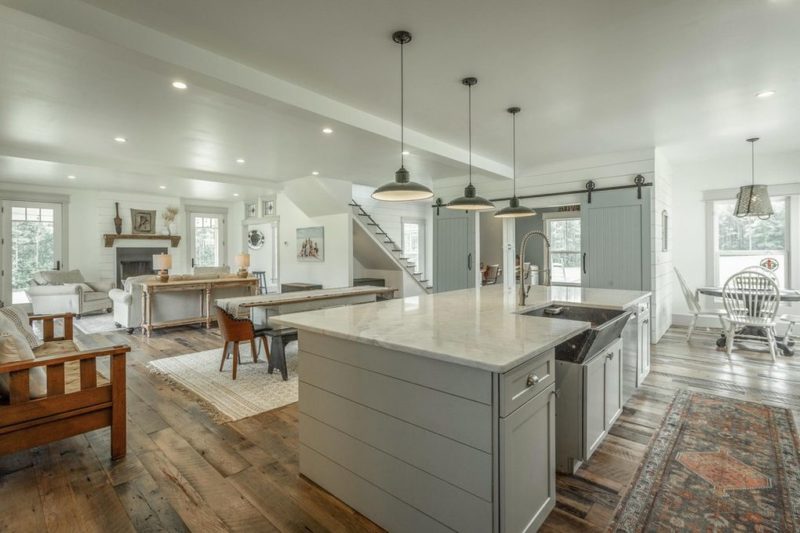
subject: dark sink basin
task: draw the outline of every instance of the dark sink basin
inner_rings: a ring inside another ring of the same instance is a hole
[[[566,306],[551,306],[526,312],[525,315],[549,318],[591,322],[591,328],[556,346],[555,359],[577,363],[582,363],[590,359],[620,336],[627,322],[631,312],[627,311],[609,309]]]

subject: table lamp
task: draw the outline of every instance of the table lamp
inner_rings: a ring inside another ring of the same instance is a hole
[[[235,256],[235,265],[240,268],[237,273],[240,278],[248,278],[248,270],[247,270],[250,265],[250,254],[239,254]]]
[[[169,279],[168,271],[172,266],[172,259],[171,255],[165,254],[154,254],[153,257],[153,268],[158,271],[158,277],[159,281],[163,282],[167,282]]]

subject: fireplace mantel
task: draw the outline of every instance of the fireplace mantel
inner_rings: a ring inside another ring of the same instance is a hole
[[[103,235],[105,247],[113,247],[116,240],[169,240],[172,247],[177,247],[181,239],[181,236],[171,235],[145,234],[105,234]]]

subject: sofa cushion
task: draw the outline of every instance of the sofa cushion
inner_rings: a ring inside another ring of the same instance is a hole
[[[153,275],[142,275],[138,276],[134,276],[127,278],[124,282],[124,290],[127,292],[131,292],[133,284],[140,283],[146,281],[152,281],[157,279],[157,276]]]
[[[42,279],[46,284],[55,285],[61,285],[67,283],[85,283],[85,279],[79,269],[67,271],[52,270],[50,271],[42,271],[38,273],[38,277]]]
[[[83,292],[83,300],[86,302],[105,300],[109,298],[107,293],[96,291],[92,291],[88,292]]]
[[[26,312],[18,306],[0,307],[0,332],[6,332],[19,335],[27,342],[31,349],[41,346],[44,342],[36,336],[31,326]]]
[[[81,289],[82,291],[87,292],[92,292],[96,290],[86,283],[73,283],[69,282],[71,283],[65,283],[62,285],[72,287],[77,287]]]
[[[15,333],[2,332],[0,335],[0,365],[10,363],[22,361],[30,361],[35,359],[32,349],[23,337]],[[43,367],[36,367],[29,370],[29,390],[31,398],[38,398],[46,396],[47,386],[46,373]],[[8,373],[0,374],[0,393],[7,397],[10,390],[10,377]]]

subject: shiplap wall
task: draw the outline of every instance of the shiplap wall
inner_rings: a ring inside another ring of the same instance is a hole
[[[673,248],[676,242],[672,209],[672,169],[668,161],[660,150],[656,149],[655,154],[655,163],[654,186],[652,201],[653,210],[651,223],[652,255],[651,286],[653,290],[652,307],[655,312],[651,312],[651,334],[653,342],[657,342],[672,324],[673,282],[674,278],[673,269]],[[667,251],[663,250],[663,211],[668,213],[668,220]]]

